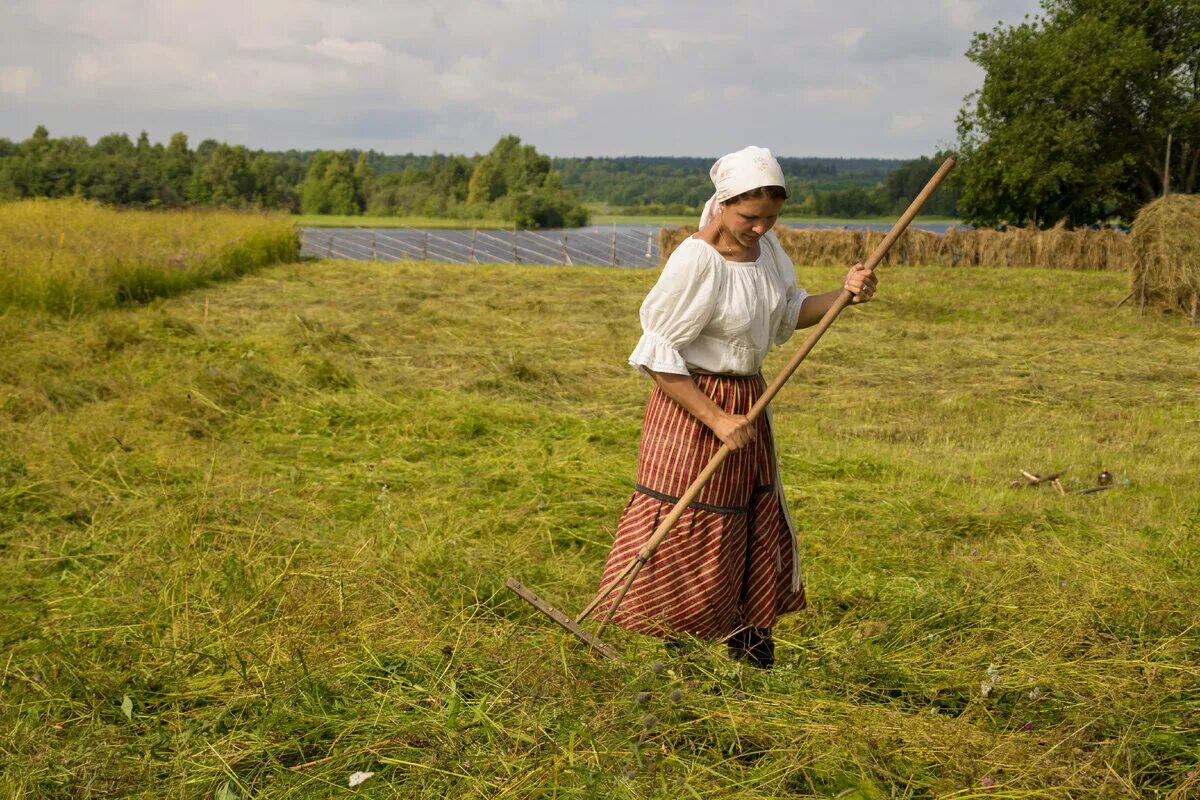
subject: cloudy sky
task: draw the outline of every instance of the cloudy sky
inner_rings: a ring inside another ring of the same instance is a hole
[[[954,139],[954,119],[965,95],[979,87],[983,74],[963,56],[973,33],[1037,12],[1038,0],[917,0],[885,4],[867,0],[733,0],[645,3],[590,0],[428,0],[0,0],[0,137],[21,141],[42,123],[56,136],[146,131],[157,142],[182,129],[195,145],[204,137],[266,149],[369,148],[391,153],[484,152],[504,133],[514,133],[551,155],[717,155],[752,143],[771,147],[779,155],[910,157],[930,153]]]

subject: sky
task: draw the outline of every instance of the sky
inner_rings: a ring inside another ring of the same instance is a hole
[[[711,157],[755,143],[781,156],[917,158],[954,143],[956,116],[967,95],[980,87],[983,73],[964,56],[975,32],[1018,23],[1038,11],[1038,0],[838,0],[650,2],[530,0],[4,0],[0,8],[0,138],[22,141],[41,123],[55,136],[148,132],[152,141],[166,141],[174,131],[186,132],[193,147],[207,137],[260,150],[368,148],[387,153],[486,153],[501,135],[515,134],[545,154],[564,156],[670,155]]]

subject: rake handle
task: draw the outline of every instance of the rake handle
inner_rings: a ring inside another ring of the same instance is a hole
[[[620,576],[607,586],[602,588],[590,605],[577,617],[576,622],[584,621],[605,598],[609,596],[617,582],[623,581],[620,592],[612,604],[596,635],[600,636],[615,614],[617,609],[641,568],[651,557],[661,542],[669,533],[679,518],[731,451],[723,444],[677,502],[643,547]],[[749,421],[756,420],[854,296],[848,289],[843,290],[789,361],[750,409],[746,416]],[[874,269],[917,214],[955,164],[955,156],[949,156],[863,264],[868,269]]]

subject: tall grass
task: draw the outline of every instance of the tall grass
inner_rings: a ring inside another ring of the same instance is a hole
[[[113,209],[82,200],[29,200],[0,205],[0,307],[23,307],[70,315],[172,295],[219,280],[237,277],[267,264],[294,261],[299,257],[298,235],[286,215],[204,211],[145,212]]]
[[[700,642],[669,653],[656,640],[611,632],[623,660],[602,663],[501,586],[513,573],[571,612],[588,601],[632,482],[646,381],[622,364],[637,335],[637,307],[655,274],[614,270],[330,262],[278,267],[159,304],[65,320],[26,310],[0,316],[0,796],[17,798],[648,797],[1194,798],[1200,769],[1200,405],[1196,331],[1161,317],[1111,309],[1127,290],[1120,274],[900,267],[885,273],[879,300],[845,313],[776,402],[783,473],[798,524],[811,609],[779,624],[780,665],[770,673],[739,666]],[[1129,484],[1089,495],[1008,486],[1019,470],[1063,471],[1066,490],[1089,487],[1103,468]],[[840,269],[800,268],[804,286],[836,286]],[[347,779],[356,770],[376,773],[351,793]]]

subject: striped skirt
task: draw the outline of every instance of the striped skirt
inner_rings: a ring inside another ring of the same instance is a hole
[[[805,607],[805,597],[795,560],[794,538],[777,478],[774,442],[767,414],[756,419],[756,438],[750,445],[729,454],[639,573],[612,620],[628,630],[664,637],[686,634],[709,640],[719,640],[745,627],[771,628],[777,615]],[[722,445],[714,433],[656,386],[648,400],[640,446],[637,486],[619,521],[614,544],[604,570],[602,586],[608,586],[618,579],[691,483]],[[696,375],[692,377],[698,388],[728,413],[745,415],[766,387],[761,376]],[[597,607],[597,617],[605,618],[612,596]]]

